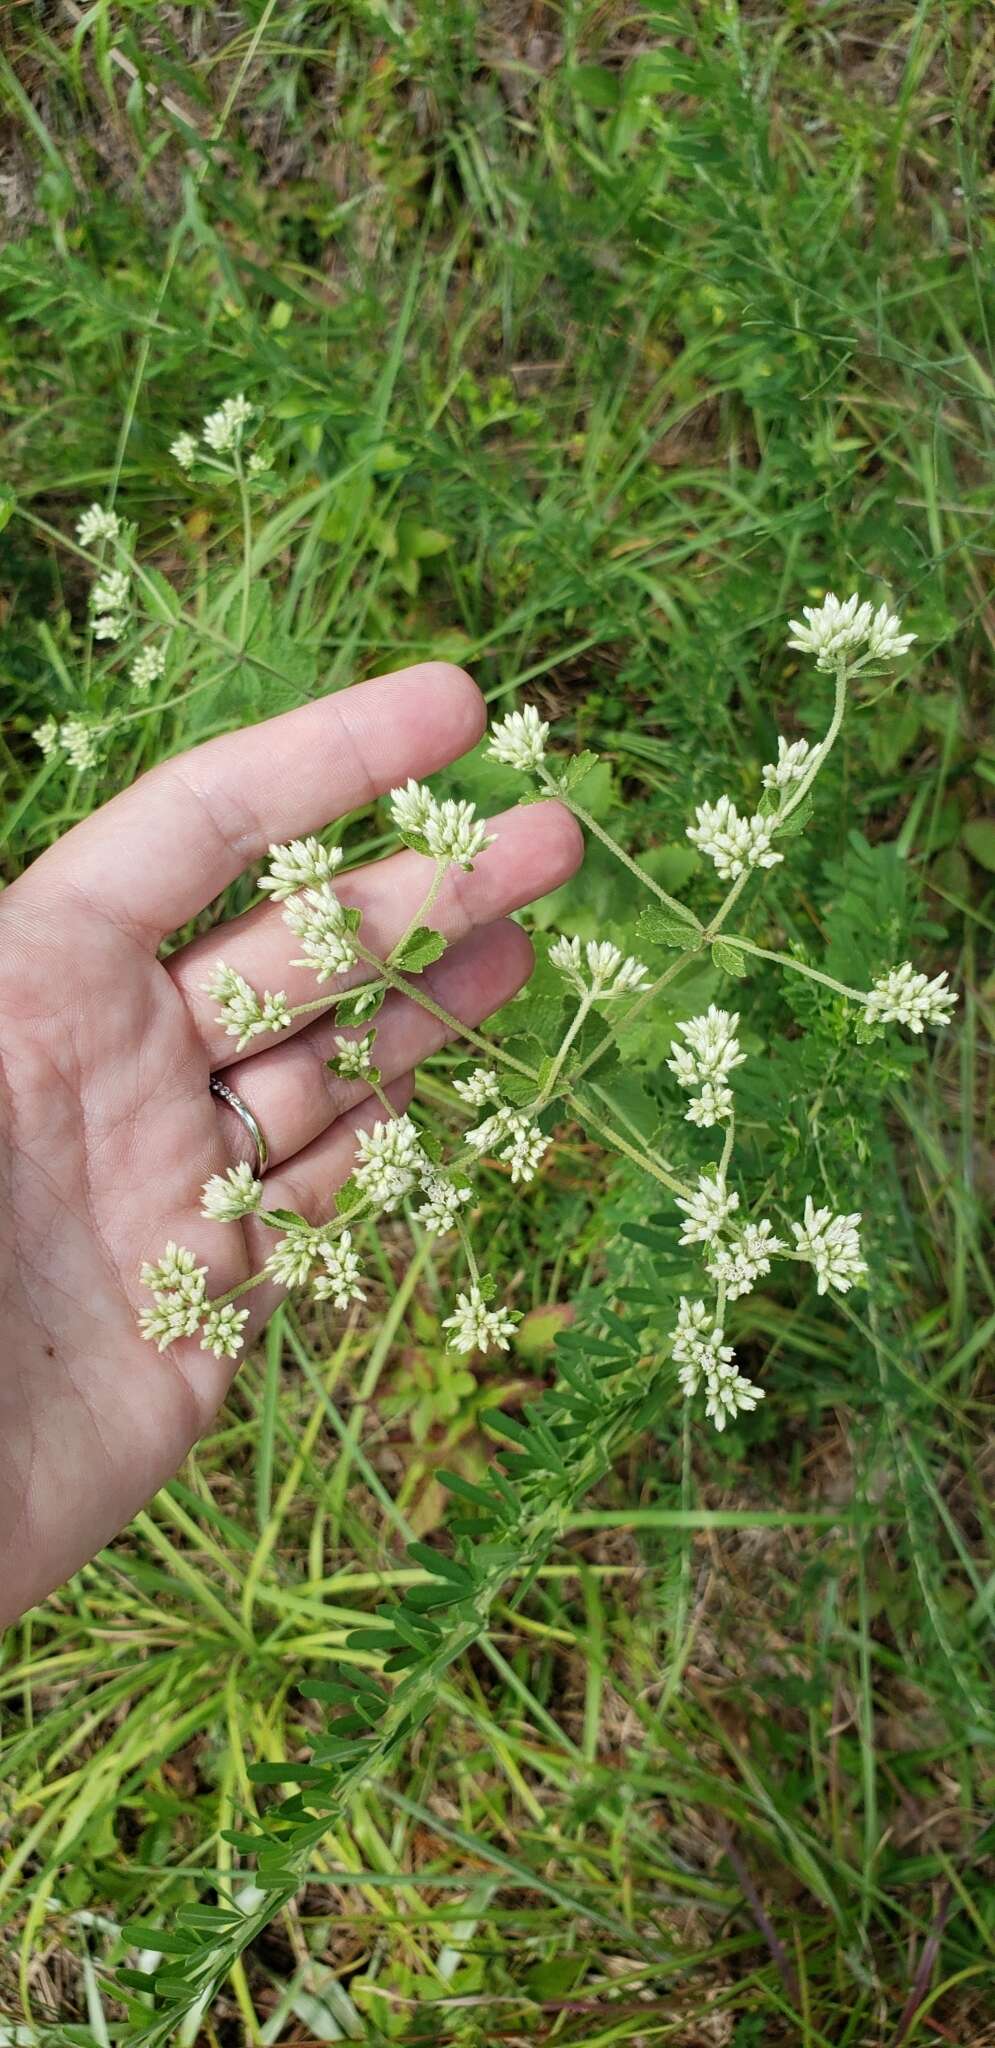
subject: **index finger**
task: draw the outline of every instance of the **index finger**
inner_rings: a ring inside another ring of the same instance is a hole
[[[413,776],[428,775],[474,745],[483,730],[487,713],[476,685],[465,671],[447,662],[426,662],[379,677],[198,747],[161,763],[67,834],[29,869],[19,888],[38,880],[83,895],[94,909],[154,944],[198,912],[271,845],[315,830]]]

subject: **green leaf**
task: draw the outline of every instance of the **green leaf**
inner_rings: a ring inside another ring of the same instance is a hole
[[[363,1191],[357,1184],[354,1176],[350,1176],[335,1193],[336,1214],[343,1217],[352,1213],[365,1199]]]
[[[554,772],[554,778],[565,793],[570,793],[577,789],[587,776],[599,763],[599,756],[590,750],[583,750],[564,764],[557,763]]]
[[[689,912],[686,918],[659,905],[653,904],[644,908],[639,915],[636,928],[638,939],[676,949],[684,949],[694,946],[699,935],[699,929]]]
[[[744,978],[748,971],[743,953],[732,943],[727,940],[718,939],[712,944],[711,954],[714,965],[725,973],[735,978]]]
[[[389,965],[410,974],[418,974],[442,955],[446,948],[446,941],[439,932],[427,926],[421,926],[409,935],[400,949],[394,951],[389,958]]]
[[[797,835],[804,830],[814,814],[814,801],[811,795],[806,795],[795,811],[781,824],[776,827],[779,836],[789,837]]]
[[[6,527],[16,508],[16,499],[12,491],[5,486],[0,485],[0,533]]]
[[[961,837],[964,845],[973,859],[981,866],[990,872],[995,872],[995,819],[979,818],[970,821],[964,826]]]
[[[362,989],[343,997],[335,1007],[335,1022],[338,1030],[357,1025],[374,1017],[382,1006],[386,993],[386,984],[380,984],[373,988]]]
[[[306,1218],[290,1209],[280,1207],[276,1208],[267,1208],[264,1213],[265,1217],[273,1219],[281,1225],[287,1228],[310,1228]]]

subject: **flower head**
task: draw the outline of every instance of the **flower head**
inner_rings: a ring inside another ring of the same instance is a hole
[[[100,728],[88,724],[80,719],[73,718],[63,722],[59,730],[59,741],[71,766],[80,771],[85,771],[95,766],[98,759],[98,744]]]
[[[204,418],[202,432],[205,443],[217,454],[237,450],[241,445],[245,429],[256,410],[243,394],[224,400],[219,408]]]
[[[335,1035],[336,1057],[334,1064],[341,1078],[352,1079],[359,1078],[369,1073],[373,1065],[373,1053],[376,1033],[372,1029],[362,1037],[350,1039],[340,1035]]]
[[[117,514],[111,510],[106,510],[94,502],[82,513],[77,522],[76,533],[81,546],[88,547],[95,541],[114,540],[119,536],[121,524]]]
[[[717,1173],[713,1176],[702,1174],[698,1176],[697,1189],[687,1198],[677,1198],[676,1206],[684,1212],[686,1218],[679,1241],[683,1246],[698,1242],[709,1245],[718,1237],[728,1218],[739,1206],[739,1193],[728,1191],[723,1176]]]
[[[353,1301],[362,1302],[367,1298],[360,1283],[361,1265],[359,1257],[353,1250],[351,1233],[345,1228],[335,1239],[321,1238],[319,1248],[323,1269],[318,1273],[313,1285],[314,1298],[320,1301],[331,1300],[337,1309],[344,1312]]]
[[[900,1022],[918,1036],[928,1023],[943,1027],[949,1023],[957,1000],[956,992],[946,987],[947,975],[945,970],[930,981],[923,972],[916,972],[910,962],[905,962],[877,979],[872,986],[866,1005],[867,1020],[872,1023]]]
[[[504,1308],[491,1309],[487,1305],[480,1286],[473,1282],[467,1292],[458,1294],[455,1312],[443,1321],[443,1327],[453,1331],[449,1347],[464,1354],[477,1350],[485,1353],[493,1347],[507,1352],[509,1339],[519,1318],[517,1314]]]
[[[130,576],[125,570],[110,569],[105,571],[92,588],[90,600],[92,609],[96,612],[112,613],[124,609],[129,602],[130,586]]]
[[[848,1215],[836,1215],[827,1207],[816,1209],[810,1196],[806,1198],[803,1223],[791,1225],[796,1242],[796,1255],[812,1264],[817,1276],[817,1292],[824,1295],[830,1286],[843,1294],[861,1280],[867,1269],[861,1254],[858,1226],[861,1220],[859,1211]]]
[[[237,1049],[241,1050],[257,1035],[289,1028],[293,1022],[284,992],[265,991],[261,998],[242,975],[222,961],[218,961],[209,980],[204,986],[206,991],[219,1005],[218,1022],[223,1025],[226,1033],[237,1040]]]
[[[192,1252],[170,1240],[160,1260],[155,1264],[143,1263],[140,1276],[143,1285],[152,1290],[154,1306],[140,1314],[139,1327],[142,1335],[162,1352],[173,1342],[196,1334],[207,1310],[206,1289],[207,1267],[198,1265]]]
[[[235,1167],[229,1168],[225,1175],[213,1174],[203,1186],[201,1212],[206,1217],[220,1221],[234,1221],[259,1209],[263,1198],[263,1187],[245,1161]]]
[[[541,721],[536,707],[529,705],[518,711],[514,711],[492,725],[488,753],[495,760],[524,772],[535,771],[542,765],[545,757],[545,744],[549,731],[548,723]]]
[[[738,1373],[733,1348],[724,1343],[724,1332],[701,1299],[692,1302],[681,1296],[677,1324],[671,1335],[672,1354],[679,1367],[678,1382],[686,1398],[693,1398],[703,1383],[706,1397],[705,1412],[719,1433],[737,1413],[752,1411],[763,1397],[763,1390]]]
[[[146,692],[152,683],[163,676],[166,665],[166,650],[160,645],[149,645],[139,651],[129,667],[129,677],[135,690],[140,693]]]
[[[762,773],[763,786],[767,789],[780,789],[802,780],[811,764],[812,752],[808,740],[802,739],[789,743],[779,734],[777,762],[764,766]]]
[[[170,444],[170,452],[179,466],[186,471],[190,470],[197,458],[198,451],[195,437],[190,432],[183,432]]]
[[[682,1047],[676,1040],[671,1043],[671,1058],[666,1063],[682,1087],[692,1089],[704,1082],[722,1082],[733,1069],[745,1060],[736,1034],[739,1024],[739,1014],[727,1012],[711,1003],[708,1011],[680,1022],[677,1027],[688,1043]]]
[[[696,807],[696,824],[688,827],[686,837],[713,861],[720,878],[728,881],[735,880],[748,869],[759,867],[768,868],[781,861],[783,856],[771,848],[770,821],[758,813],[748,818],[741,817],[729,796],[724,794],[714,804],[706,803]]]
[[[769,1274],[771,1258],[785,1249],[783,1242],[777,1238],[769,1221],[764,1218],[756,1223],[747,1223],[730,1247],[720,1246],[715,1249],[707,1268],[708,1273],[724,1290],[731,1301],[751,1292],[757,1279]]]
[[[510,1165],[512,1184],[526,1184],[532,1180],[551,1141],[542,1132],[538,1124],[522,1113],[502,1104],[479,1125],[466,1132],[466,1142],[480,1153],[489,1151]]]
[[[58,749],[60,743],[59,738],[59,727],[57,721],[51,715],[37,728],[33,730],[32,737],[46,759],[50,758]]]
[[[321,1231],[300,1220],[292,1224],[265,1261],[265,1271],[279,1284],[287,1288],[302,1286],[306,1283],[319,1256],[322,1236]]]
[[[467,1078],[454,1080],[454,1088],[467,1105],[474,1108],[482,1107],[489,1101],[497,1099],[499,1094],[499,1083],[497,1074],[493,1069],[486,1067],[476,1067]]]
[[[476,817],[475,807],[471,802],[447,799],[435,806],[425,825],[424,836],[427,853],[439,861],[448,860],[468,872],[478,856],[493,840],[495,835],[488,833],[485,822]]]
[[[238,1308],[230,1302],[218,1308],[210,1308],[204,1319],[201,1335],[201,1350],[212,1352],[217,1359],[223,1356],[234,1359],[243,1346],[242,1329],[250,1314],[247,1308]]]
[[[623,956],[620,949],[610,942],[588,941],[583,949],[578,936],[558,938],[549,949],[549,961],[580,994],[595,1000],[611,999],[640,990],[648,985],[648,969],[635,956]]]
[[[917,636],[901,631],[901,620],[883,605],[875,612],[870,602],[860,600],[855,593],[843,602],[830,592],[819,607],[803,607],[803,621],[791,620],[789,646],[802,652],[816,655],[816,667],[825,672],[866,644],[866,656],[875,660],[891,659],[905,653]]]
[[[427,1167],[417,1127],[406,1114],[383,1122],[378,1121],[368,1130],[360,1131],[357,1138],[358,1163],[354,1170],[354,1178],[362,1193],[386,1213],[391,1213],[398,1203],[415,1185]]]
[[[414,1212],[415,1219],[431,1234],[442,1235],[454,1228],[463,1205],[472,1199],[472,1188],[458,1185],[442,1175],[432,1173],[422,1176],[422,1191],[426,1200]]]
[[[325,848],[314,835],[302,840],[296,839],[285,845],[272,844],[269,849],[270,859],[268,872],[260,878],[259,887],[276,901],[284,901],[304,888],[319,888],[329,881],[342,862],[343,853],[340,847]]]
[[[358,957],[352,942],[348,915],[327,882],[318,887],[311,887],[286,899],[283,912],[284,921],[301,940],[303,957],[290,964],[312,968],[320,984],[330,976],[345,972],[354,965]]]
[[[393,789],[390,794],[390,811],[393,824],[402,839],[424,840],[426,826],[436,807],[436,801],[428,787],[410,778],[405,786]]]

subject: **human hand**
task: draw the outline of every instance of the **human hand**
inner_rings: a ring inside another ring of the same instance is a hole
[[[256,988],[285,988],[292,1004],[314,997],[313,977],[287,965],[287,936],[278,905],[266,903],[159,960],[160,941],[198,913],[272,843],[304,835],[409,778],[428,775],[478,741],[486,714],[477,688],[460,669],[432,662],[363,684],[166,761],[67,834],[0,898],[0,1626],[40,1599],[104,1544],[178,1467],[220,1405],[235,1367],[186,1339],[159,1354],[138,1336],[137,1312],[148,1303],[138,1272],[173,1237],[209,1264],[213,1290],[228,1290],[262,1264],[270,1234],[250,1215],[239,1227],[200,1216],[201,1184],[253,1152],[237,1116],[208,1092],[212,1071],[226,1075],[256,1116],[270,1146],[265,1202],[320,1219],[351,1167],[356,1129],[381,1114],[362,1081],[346,1082],[326,1070],[335,1034],[331,1015],[236,1055],[203,985],[220,954]],[[434,1001],[472,1027],[509,999],[531,972],[530,942],[505,915],[564,881],[580,861],[581,839],[573,819],[554,802],[505,813],[470,875],[450,867],[431,919],[452,946],[423,979]],[[341,878],[337,893],[362,909],[364,943],[385,956],[422,899],[432,863],[406,850]],[[412,1068],[445,1040],[445,1028],[409,999],[393,994],[378,1017],[377,1058],[393,1104],[402,1108],[413,1090]],[[253,1292],[249,1338],[271,1314],[280,1293],[266,1284]]]

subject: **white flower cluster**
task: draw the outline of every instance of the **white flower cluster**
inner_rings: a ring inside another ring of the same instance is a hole
[[[733,1096],[727,1080],[729,1073],[745,1060],[736,1035],[740,1015],[717,1008],[713,1003],[706,1013],[685,1020],[677,1026],[688,1042],[685,1047],[672,1040],[668,1067],[676,1076],[681,1087],[689,1091],[696,1090],[686,1113],[686,1120],[706,1129],[730,1117],[733,1111]]]
[[[117,640],[124,630],[130,601],[130,574],[122,569],[107,569],[99,576],[90,593],[93,635],[98,640]]]
[[[877,979],[873,984],[867,1000],[866,1015],[870,1023],[900,1022],[918,1036],[928,1023],[943,1026],[949,1023],[957,1001],[956,992],[948,988],[946,970],[931,980],[924,973],[915,971],[911,962],[905,962]]]
[[[82,547],[89,547],[96,542],[115,540],[120,535],[121,523],[117,514],[111,510],[102,508],[98,503],[92,503],[80,516],[76,525],[76,535]]]
[[[918,636],[903,632],[901,619],[883,604],[875,611],[870,602],[860,600],[856,593],[843,602],[830,592],[819,607],[803,607],[803,621],[791,620],[789,646],[802,652],[815,655],[817,668],[825,673],[863,648],[862,662],[892,660],[904,654]]]
[[[440,863],[451,862],[469,872],[477,856],[493,841],[495,835],[488,833],[485,822],[477,818],[472,802],[452,799],[437,800],[427,787],[410,778],[406,786],[391,791],[390,804],[391,817],[400,838],[415,850],[428,855]]]
[[[295,839],[285,845],[271,844],[269,848],[270,861],[267,873],[259,879],[259,887],[275,901],[283,902],[304,888],[320,888],[329,881],[341,864],[343,857],[342,849],[338,847],[324,848],[315,835],[302,839]]]
[[[242,393],[223,401],[220,407],[206,416],[202,422],[201,437],[207,449],[218,455],[233,453],[241,449],[247,427],[254,416],[256,409]],[[180,434],[171,444],[170,452],[180,467],[188,472],[201,454],[196,437],[188,432]],[[255,474],[258,466],[250,459],[249,469]]]
[[[263,1187],[247,1163],[243,1162],[225,1173],[212,1175],[203,1186],[201,1212],[207,1218],[220,1221],[234,1221],[259,1209],[263,1199]]]
[[[98,744],[102,729],[77,718],[68,719],[60,725],[50,716],[31,734],[46,760],[61,750],[72,767],[79,771],[85,771],[95,766],[99,757]]]
[[[376,1033],[371,1030],[358,1039],[349,1039],[340,1035],[335,1036],[336,1057],[334,1063],[337,1072],[342,1078],[357,1079],[369,1074],[373,1067],[373,1054]]]
[[[362,1265],[358,1255],[352,1248],[352,1237],[349,1229],[343,1229],[335,1239],[321,1235],[318,1248],[322,1269],[315,1278],[312,1291],[317,1301],[331,1301],[337,1310],[344,1312],[352,1302],[363,1302],[366,1298],[361,1282]]]
[[[858,1229],[861,1219],[859,1211],[848,1215],[834,1214],[827,1206],[816,1209],[810,1195],[806,1199],[803,1223],[790,1226],[796,1241],[796,1255],[812,1265],[817,1277],[817,1291],[821,1296],[831,1287],[843,1294],[862,1279],[867,1269],[862,1257]]]
[[[777,762],[763,766],[762,779],[764,788],[770,790],[786,788],[803,779],[813,764],[818,749],[813,750],[804,738],[789,743],[779,734]]]
[[[500,1091],[498,1077],[494,1070],[486,1067],[477,1067],[471,1073],[469,1077],[455,1080],[454,1085],[456,1091],[467,1105],[474,1108],[481,1108],[489,1101],[498,1099]]]
[[[583,950],[578,936],[557,939],[549,949],[549,961],[581,996],[594,1000],[612,999],[644,989],[649,983],[648,969],[634,956],[624,956],[619,948],[610,942],[588,941]]]
[[[754,1223],[747,1223],[729,1246],[720,1245],[714,1249],[706,1270],[732,1301],[751,1292],[758,1278],[765,1277],[770,1271],[771,1258],[786,1249],[784,1242],[775,1235],[771,1224],[766,1218]]]
[[[702,1300],[690,1301],[682,1296],[679,1303],[678,1320],[671,1337],[672,1354],[679,1367],[678,1380],[685,1397],[693,1398],[703,1383],[706,1397],[705,1412],[720,1434],[739,1412],[751,1412],[764,1397],[763,1390],[738,1372],[733,1348],[724,1343],[724,1332]]]
[[[467,1185],[462,1185],[436,1173],[426,1172],[421,1177],[421,1190],[426,1200],[414,1211],[415,1219],[432,1235],[443,1235],[455,1228],[463,1206],[472,1199],[472,1189]]]
[[[512,712],[491,727],[488,753],[494,760],[523,772],[534,772],[541,767],[545,758],[545,745],[549,731],[549,724],[541,720],[535,707],[530,705],[519,711]]]
[[[467,1293],[459,1293],[455,1312],[443,1321],[443,1327],[452,1330],[451,1348],[461,1353],[476,1351],[487,1352],[492,1346],[506,1352],[509,1347],[509,1340],[519,1319],[517,1313],[502,1307],[494,1309],[488,1307],[480,1286],[474,1282]]]
[[[739,1206],[739,1194],[728,1190],[723,1176],[717,1172],[713,1175],[699,1174],[696,1188],[688,1198],[676,1198],[676,1206],[686,1214],[679,1241],[683,1246],[700,1242],[709,1246],[718,1238],[729,1217]]]
[[[407,1114],[374,1123],[371,1129],[360,1131],[357,1138],[358,1165],[354,1168],[354,1179],[358,1188],[378,1208],[388,1215],[430,1169],[422,1148],[417,1127]]]
[[[523,1113],[508,1106],[501,1105],[479,1125],[466,1132],[466,1141],[478,1153],[491,1152],[510,1165],[512,1184],[527,1184],[533,1180],[551,1140],[543,1134],[538,1124]]]
[[[166,663],[166,651],[161,645],[152,644],[141,649],[130,664],[129,677],[135,690],[140,694],[145,694],[153,682],[161,678],[165,671]]]
[[[302,944],[302,956],[290,964],[310,968],[320,983],[331,976],[346,972],[356,963],[358,956],[352,941],[355,923],[327,882],[318,887],[308,887],[301,894],[289,896],[284,903],[283,918]]]
[[[236,1038],[239,1052],[258,1034],[291,1028],[292,1022],[285,993],[265,991],[261,997],[239,973],[220,960],[203,988],[219,1005],[218,1021],[228,1035]]]
[[[713,861],[720,879],[732,881],[751,868],[770,868],[784,858],[771,845],[771,820],[758,813],[748,818],[740,815],[730,797],[723,793],[714,804],[708,802],[696,807],[696,824],[688,827],[686,837]]]
[[[248,1309],[236,1309],[233,1302],[213,1307],[206,1298],[206,1266],[198,1266],[193,1253],[170,1240],[161,1260],[155,1266],[147,1263],[141,1268],[141,1282],[153,1292],[153,1308],[143,1311],[138,1321],[142,1336],[155,1343],[160,1352],[179,1339],[201,1334],[201,1348],[218,1356],[236,1357],[243,1344],[242,1329],[248,1318]]]

